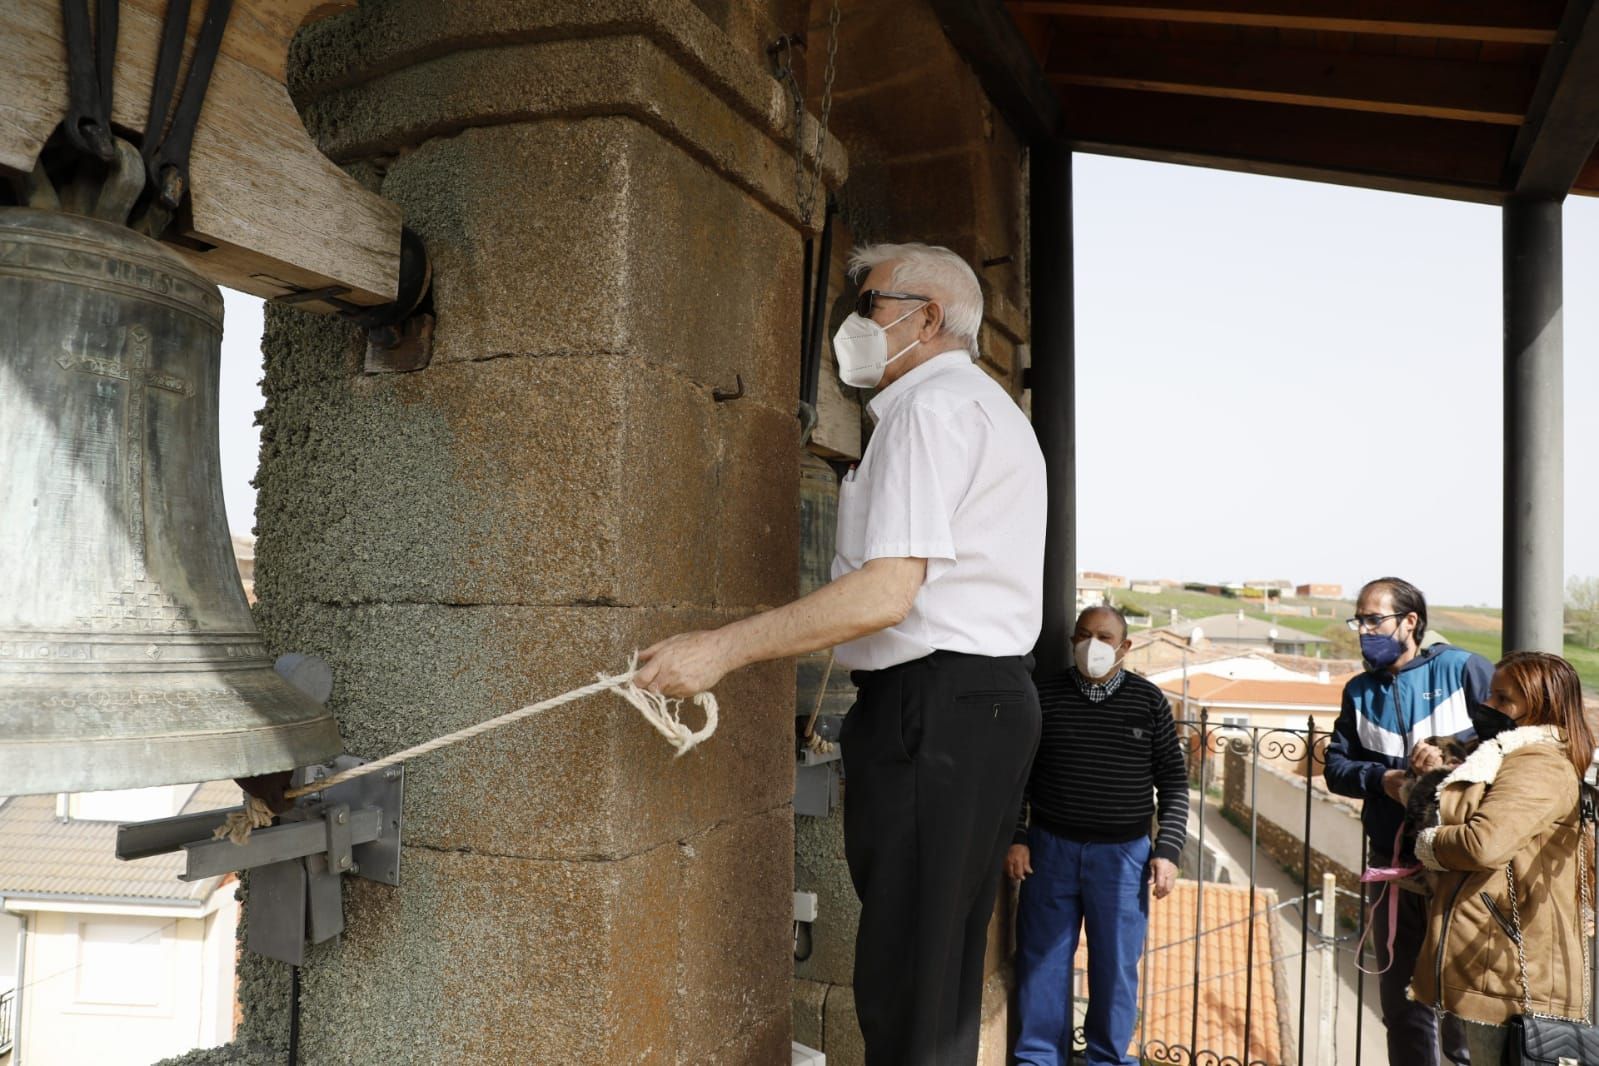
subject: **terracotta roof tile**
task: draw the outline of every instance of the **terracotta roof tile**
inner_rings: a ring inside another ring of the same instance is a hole
[[[1189,1047],[1194,1037],[1195,946],[1199,945],[1197,1049],[1194,1061],[1212,1061],[1230,1055],[1234,1061],[1284,1062],[1293,1056],[1283,1025],[1289,1005],[1280,999],[1282,962],[1273,959],[1281,953],[1274,937],[1276,892],[1262,888],[1255,890],[1252,921],[1249,888],[1206,882],[1202,894],[1196,881],[1181,879],[1166,900],[1151,900],[1148,941],[1140,985],[1140,1029],[1131,1052],[1136,1056],[1140,1038],[1152,1057],[1160,1045]],[[1087,945],[1080,940],[1074,968],[1086,973]],[[1244,1055],[1247,1029],[1248,1053]]]

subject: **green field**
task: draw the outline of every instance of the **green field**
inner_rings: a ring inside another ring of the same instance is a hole
[[[1501,640],[1499,632],[1469,631],[1451,628],[1437,631],[1451,643],[1482,655],[1492,661],[1497,661],[1501,653]],[[1599,652],[1568,641],[1564,644],[1563,655],[1575,667],[1586,691],[1591,694],[1599,693]]]

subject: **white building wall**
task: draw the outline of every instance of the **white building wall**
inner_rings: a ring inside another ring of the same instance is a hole
[[[31,912],[26,964],[27,985],[22,996],[21,1063],[28,1066],[140,1066],[199,1047],[223,1043],[231,1038],[234,971],[231,947],[238,913],[229,888],[221,890],[228,897],[214,914],[180,917],[47,911]]]
[[[1312,789],[1311,812],[1311,837],[1314,848],[1345,869],[1358,874],[1364,869],[1364,836],[1359,816],[1350,806]],[[1246,806],[1253,806],[1262,817],[1281,827],[1298,840],[1304,840],[1305,787],[1302,780],[1297,781],[1263,764],[1257,774],[1258,802],[1252,793],[1250,776],[1245,763],[1244,792]]]
[[[18,945],[22,927],[20,919],[0,909],[0,992],[14,988],[16,983],[16,970],[18,958]]]

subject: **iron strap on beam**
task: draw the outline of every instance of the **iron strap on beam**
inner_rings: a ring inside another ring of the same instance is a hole
[[[1561,199],[1568,194],[1599,141],[1599,17],[1594,0],[1569,0],[1556,37],[1547,54],[1528,112],[1509,154],[1504,184],[1518,197]]]

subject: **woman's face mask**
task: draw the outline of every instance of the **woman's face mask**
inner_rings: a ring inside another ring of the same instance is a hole
[[[919,305],[885,326],[857,313],[850,313],[833,337],[833,347],[840,378],[845,385],[860,388],[872,388],[880,383],[887,365],[907,352],[921,342],[914,340],[892,356],[887,355],[887,330],[921,309]]]

